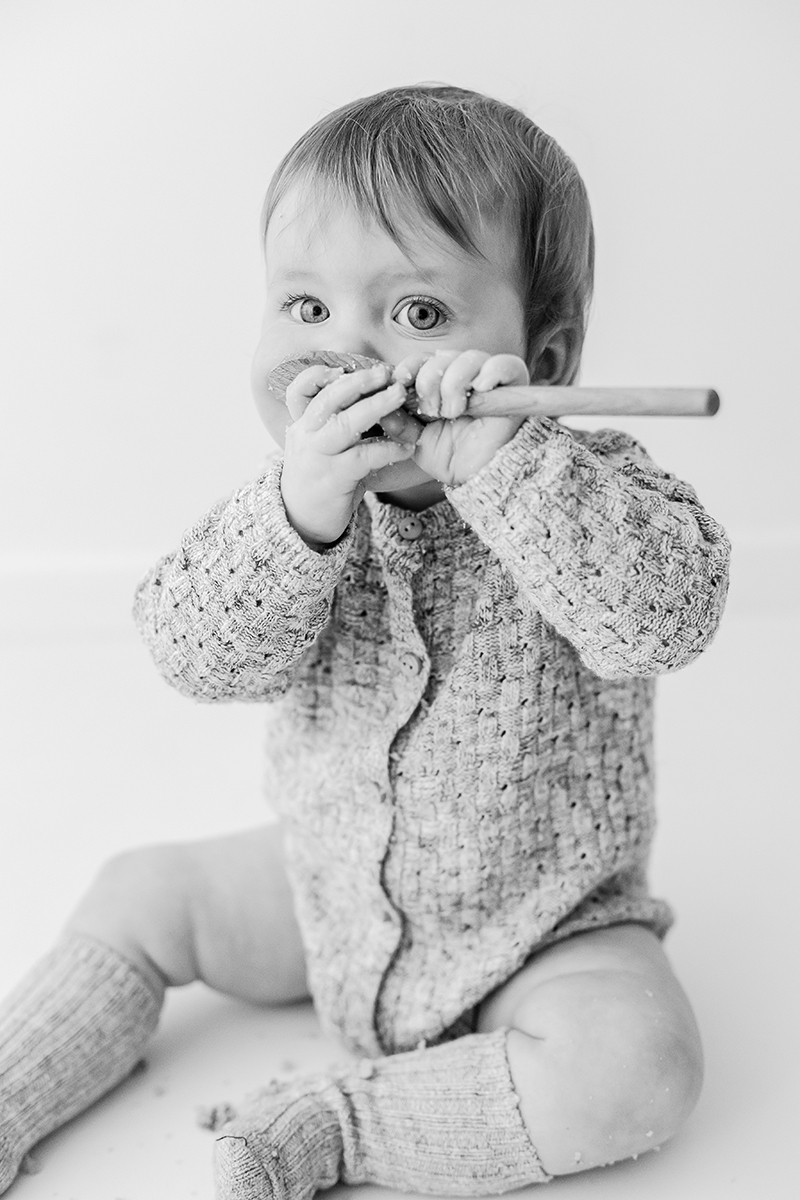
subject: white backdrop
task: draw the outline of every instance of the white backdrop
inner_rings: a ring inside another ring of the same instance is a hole
[[[192,705],[160,680],[128,616],[136,577],[215,501],[259,470],[268,445],[249,396],[249,363],[259,327],[262,283],[257,218],[268,179],[281,154],[310,123],[341,102],[394,84],[437,79],[487,91],[524,108],[572,153],[590,188],[598,239],[597,288],[584,363],[583,383],[708,384],[720,390],[724,409],[714,420],[627,421],[661,464],[691,481],[734,536],[734,585],[718,639],[691,669],[660,681],[657,744],[660,826],[652,869],[654,892],[669,897],[679,916],[668,950],[699,1014],[708,1065],[704,1097],[684,1136],[659,1157],[558,1183],[559,1194],[694,1200],[788,1200],[797,1193],[798,1021],[790,952],[797,935],[796,681],[800,600],[800,521],[796,462],[800,417],[794,350],[798,318],[798,163],[800,8],[793,0],[397,0],[0,0],[0,848],[0,995],[49,943],[102,860],[130,845],[209,836],[254,825],[267,817],[261,785],[263,705]],[[153,1076],[66,1130],[46,1152],[45,1170],[18,1185],[30,1200],[61,1194],[107,1200],[122,1179],[130,1200],[162,1193],[208,1195],[207,1150],[194,1144],[189,1115],[195,1100],[241,1095],[254,1086],[229,1065],[231,1038],[252,1066],[254,1042],[285,1058],[284,1028],[227,1023],[191,1045],[192,1011],[181,1007],[158,1052],[171,1092],[152,1106]],[[215,1090],[212,1043],[231,1083]]]
[[[267,444],[249,397],[248,370],[260,318],[261,274],[258,217],[263,191],[280,156],[308,125],[338,103],[394,84],[435,79],[487,91],[524,108],[571,152],[589,185],[599,242],[596,295],[582,377],[584,383],[708,384],[721,391],[723,412],[711,421],[651,419],[627,423],[661,464],[693,482],[707,506],[727,524],[737,546],[734,598],[746,607],[784,607],[797,601],[800,528],[795,461],[800,409],[793,351],[798,319],[798,6],[782,0],[408,0],[392,5],[366,0],[305,0],[3,0],[0,4],[0,583],[0,623],[127,622],[131,584],[210,504],[258,470]]]

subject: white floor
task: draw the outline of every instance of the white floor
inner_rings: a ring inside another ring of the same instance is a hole
[[[779,1200],[800,1195],[795,1149],[800,1125],[800,994],[797,965],[798,792],[793,752],[798,732],[796,692],[800,619],[788,617],[755,618],[728,616],[714,645],[695,666],[661,683],[659,714],[660,832],[653,864],[653,884],[679,912],[667,946],[696,1007],[706,1045],[707,1083],[697,1112],[682,1135],[659,1153],[607,1170],[555,1181],[547,1192],[559,1199]],[[69,907],[104,857],[121,848],[150,840],[201,836],[258,823],[266,818],[260,791],[260,709],[195,706],[168,690],[132,636],[15,638],[0,645],[3,749],[0,765],[3,866],[0,881],[0,990],[5,990],[51,941]],[[269,1013],[234,1003],[196,986],[171,995],[145,1071],[41,1146],[39,1174],[21,1177],[8,1195],[19,1200],[211,1200],[210,1135],[194,1125],[197,1106],[237,1098],[279,1070],[316,1070],[344,1057],[336,1044],[322,1037],[307,1005]],[[365,1200],[391,1197],[377,1189],[359,1189]]]

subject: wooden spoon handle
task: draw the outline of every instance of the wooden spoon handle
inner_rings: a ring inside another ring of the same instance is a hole
[[[557,417],[573,415],[686,416],[712,416],[720,407],[719,395],[712,389],[675,387],[659,388],[641,387],[507,386],[482,393],[474,392],[468,400],[467,413],[473,416],[507,416],[516,415]]]

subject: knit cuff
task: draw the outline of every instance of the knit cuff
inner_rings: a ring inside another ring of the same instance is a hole
[[[532,417],[525,420],[513,438],[497,450],[488,463],[462,484],[445,488],[445,495],[462,517],[471,524],[479,525],[481,514],[503,512],[511,499],[518,494],[521,481],[534,475],[538,467],[539,449],[555,437],[570,437],[553,419]]]
[[[355,514],[351,519],[346,529],[336,542],[319,550],[308,545],[288,520],[281,492],[283,459],[277,459],[253,485],[253,507],[268,538],[271,553],[277,568],[291,574],[300,574],[321,584],[330,579],[335,582],[343,569],[354,537]]]

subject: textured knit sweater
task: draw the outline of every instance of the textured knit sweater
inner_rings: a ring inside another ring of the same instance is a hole
[[[722,528],[702,509],[692,488],[657,468],[634,440],[615,432],[577,433],[546,419],[529,419],[480,472],[419,515],[367,495],[340,541],[320,553],[307,546],[288,523],[280,494],[280,458],[256,480],[213,508],[148,575],[137,592],[136,619],[160,670],[179,690],[199,699],[270,701],[268,794],[285,827],[287,866],[307,955],[310,986],[322,1023],[362,1054],[392,1053],[466,1032],[473,1007],[518,970],[535,950],[575,932],[635,920],[663,935],[672,920],[668,905],[648,895],[646,865],[653,829],[652,677],[690,663],[709,642],[720,618],[727,585],[729,546]]]

